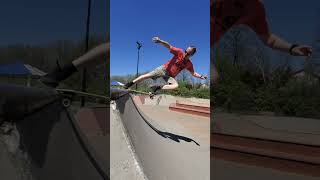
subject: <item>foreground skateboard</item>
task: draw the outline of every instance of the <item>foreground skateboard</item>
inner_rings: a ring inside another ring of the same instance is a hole
[[[72,103],[73,100],[77,97],[86,97],[98,99],[104,101],[105,103],[109,103],[109,98],[105,96],[91,93],[69,89],[56,89],[56,90],[62,97],[62,103],[64,107],[69,107]]]

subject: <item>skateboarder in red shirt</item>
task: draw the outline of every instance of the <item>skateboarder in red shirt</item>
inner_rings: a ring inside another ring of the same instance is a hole
[[[245,25],[252,29],[258,36],[262,41],[265,44],[270,48],[278,50],[289,53],[294,56],[310,56],[312,52],[312,48],[310,46],[294,44],[289,43],[271,32],[267,22],[266,14],[264,6],[262,0],[211,0],[211,13],[210,17],[211,37],[210,41],[211,43],[211,48],[217,42],[218,42],[225,33],[233,27],[240,25]],[[211,79],[215,84],[218,79],[218,74],[216,69],[213,63],[210,64],[212,69],[211,73],[212,77]],[[211,58],[211,63],[213,60]]]
[[[310,46],[294,44],[289,43],[271,32],[267,22],[266,13],[264,6],[261,0],[211,0],[210,7],[211,11],[210,20],[211,37],[210,42],[212,48],[215,43],[219,41],[224,34],[230,29],[239,25],[244,25],[252,29],[262,41],[264,44],[273,49],[278,50],[289,53],[294,56],[311,56],[312,52],[312,48]],[[219,77],[216,67],[214,65],[214,59],[211,59],[211,84],[216,85]],[[211,125],[212,129],[215,128],[220,129],[219,125],[214,121]]]
[[[190,58],[196,53],[196,47],[194,46],[190,46],[184,51],[183,49],[177,48],[171,45],[167,42],[162,40],[158,37],[154,37],[152,40],[156,43],[158,43],[164,46],[170,50],[170,52],[174,55],[172,59],[165,64],[157,68],[150,72],[140,76],[132,81],[127,83],[124,87],[127,89],[136,83],[149,78],[158,78],[162,77],[167,83],[166,85],[157,85],[151,86],[153,93],[157,92],[156,91],[161,89],[166,90],[176,89],[178,86],[178,84],[175,78],[182,70],[186,69],[190,72],[192,76],[202,79],[206,79],[208,77],[198,74],[198,73],[194,71],[194,68],[192,62]]]

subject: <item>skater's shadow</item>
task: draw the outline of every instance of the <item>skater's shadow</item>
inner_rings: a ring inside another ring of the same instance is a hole
[[[140,114],[140,112],[137,108],[137,110],[145,122],[147,123],[149,127],[155,131],[156,133],[165,138],[168,138],[176,142],[180,143],[180,139],[181,140],[188,142],[193,142],[197,145],[199,146],[201,145],[194,140],[190,138],[183,136],[177,135],[172,133],[161,131],[156,128],[150,123],[148,122],[150,121],[146,120],[142,114]]]
[[[181,141],[179,140],[182,140],[188,142],[193,142],[197,145],[199,146],[201,145],[192,139],[184,136],[177,135],[172,133],[160,131],[152,127],[150,128],[152,128],[160,135],[165,138],[168,138],[174,141],[179,142]]]
[[[167,138],[179,143],[180,143],[181,139],[183,141],[189,142],[193,142],[197,145],[199,146],[201,145],[194,140],[190,138],[183,136],[167,132],[162,131],[153,126],[146,118],[145,120],[145,115],[143,115],[134,103],[132,99],[131,99],[129,95],[125,96],[124,95],[120,101],[119,100],[118,107],[121,113],[125,112],[124,111],[125,105],[127,101],[131,101],[134,105],[133,105],[136,109],[140,116],[150,128],[156,132],[156,133],[165,138]]]

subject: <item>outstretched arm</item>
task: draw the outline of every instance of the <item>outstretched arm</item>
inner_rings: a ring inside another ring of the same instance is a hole
[[[207,79],[207,76],[204,76],[196,72],[190,73],[193,74],[191,75],[197,78],[203,79]]]
[[[273,49],[274,49],[289,53],[294,56],[310,56],[312,53],[312,47],[305,45],[295,45],[291,44],[277,36],[273,34],[268,34],[270,35],[261,38],[266,45]]]
[[[167,42],[163,40],[162,40],[158,37],[154,37],[152,38],[153,42],[158,43],[164,46],[169,49],[170,49],[171,45]]]
[[[248,8],[253,10],[254,11],[250,11],[248,15],[238,22],[238,24],[243,24],[248,26],[254,30],[259,36],[262,41],[268,46],[273,49],[282,51],[288,53],[289,53],[294,56],[310,56],[312,53],[312,49],[310,46],[302,45],[296,45],[288,43],[287,41],[279,37],[271,32],[267,21],[265,8],[263,3],[261,0],[257,1],[258,0],[253,0],[248,3]]]

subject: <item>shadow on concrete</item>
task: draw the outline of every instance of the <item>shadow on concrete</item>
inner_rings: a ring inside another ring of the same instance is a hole
[[[102,180],[109,179],[109,167],[105,167],[101,166],[100,158],[95,151],[79,128],[72,114],[61,105],[61,100],[56,92],[51,89],[45,89],[29,88],[21,86],[9,85],[0,84],[0,116],[3,120],[15,124],[20,136],[20,144],[19,148],[22,152],[26,152],[31,162],[29,168],[33,178],[38,180],[54,180],[59,179],[82,180],[93,179]],[[10,177],[1,177],[0,179],[10,179]]]
[[[179,143],[181,142],[179,141],[193,142],[197,145],[199,146],[201,145],[194,140],[190,138],[183,136],[175,134],[169,132],[165,132],[158,129],[149,122],[150,121],[146,119],[146,115],[145,115],[138,109],[136,105],[134,105],[134,107],[146,124],[155,132],[164,138],[167,138]],[[120,99],[120,98],[124,101],[128,101],[130,97],[131,98],[129,94],[125,92],[127,92],[128,91],[116,90],[112,90],[114,91],[110,91],[115,93],[115,94],[110,96],[114,97],[118,97],[114,99]],[[123,106],[118,106],[120,113],[123,113],[125,108],[124,104]]]

